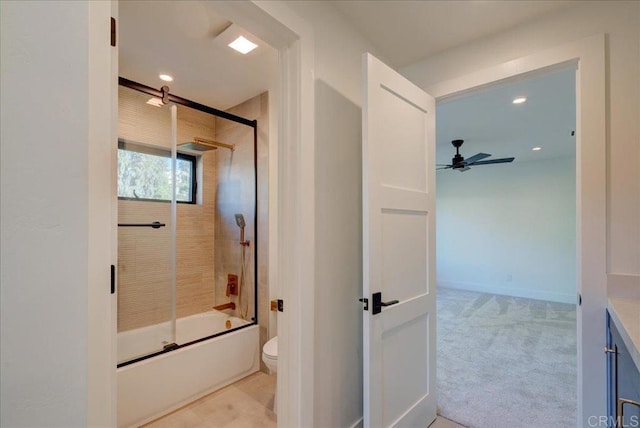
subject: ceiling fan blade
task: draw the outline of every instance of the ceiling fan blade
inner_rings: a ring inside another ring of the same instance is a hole
[[[484,153],[483,153],[479,153],[469,158],[463,160],[461,163],[465,165],[468,165],[480,160],[488,157],[492,155]]]
[[[493,160],[479,161],[475,162],[469,166],[484,165],[490,164],[509,163],[511,162],[516,158],[512,157],[508,157],[510,158],[491,159]]]
[[[452,167],[451,165],[444,165],[446,166],[442,166],[435,169],[437,170],[441,170],[453,168]]]

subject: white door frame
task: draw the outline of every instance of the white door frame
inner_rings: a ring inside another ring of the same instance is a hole
[[[87,274],[87,426],[115,426],[117,420],[116,397],[116,329],[117,317],[116,294],[109,294],[110,276],[110,265],[117,265],[117,200],[115,189],[116,181],[112,174],[114,162],[117,162],[116,146],[117,136],[117,87],[118,65],[117,50],[111,47],[105,35],[110,33],[110,17],[118,17],[118,1],[87,1],[89,32],[88,90],[87,101],[89,122],[87,131],[88,159],[88,172],[87,195],[88,199],[87,224],[89,237],[87,243],[88,265]]]
[[[277,106],[278,119],[276,132],[270,131],[270,138],[277,134],[277,144],[269,144],[269,273],[270,295],[284,299],[284,312],[278,314],[278,356],[277,409],[279,426],[312,426],[314,399],[314,310],[315,246],[314,231],[315,225],[314,158],[315,154],[314,89],[314,40],[312,28],[281,1],[220,1],[214,3],[215,9],[223,16],[249,31],[279,51],[280,80],[275,91],[275,103],[270,100],[270,106]]]
[[[569,43],[437,84],[425,89],[439,101],[455,97],[508,80],[519,79],[526,75],[538,74],[572,65],[577,66],[576,83],[576,192],[577,240],[577,289],[582,298],[582,305],[577,312],[578,360],[578,426],[588,426],[588,416],[606,416],[606,370],[605,357],[602,350],[605,343],[605,312],[607,303],[606,250],[607,235],[606,228],[606,143],[605,36],[600,34]]]
[[[279,294],[285,301],[285,311],[279,315],[279,349],[278,418],[280,426],[313,426],[313,387],[314,337],[313,333],[314,305],[314,134],[314,42],[312,28],[280,1],[253,1],[249,2],[219,1],[215,6],[222,14],[279,50],[281,78],[275,95],[280,115],[278,119],[278,145],[270,144],[270,213],[269,235],[271,240],[269,284],[280,287]],[[88,244],[89,259],[87,336],[89,343],[87,362],[88,387],[87,392],[88,426],[115,426],[117,418],[116,403],[116,362],[114,325],[117,317],[112,311],[112,296],[104,291],[109,282],[109,263],[114,264],[113,232],[103,227],[113,222],[112,184],[116,181],[111,176],[113,157],[111,141],[117,138],[117,128],[112,127],[118,116],[111,106],[117,98],[117,78],[114,89],[111,74],[117,67],[117,59],[108,44],[109,16],[117,16],[118,0],[89,2],[90,47],[88,108],[89,112],[89,233],[92,238]]]

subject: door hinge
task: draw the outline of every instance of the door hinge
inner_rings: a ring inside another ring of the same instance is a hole
[[[113,47],[117,46],[116,45],[116,20],[113,16],[110,19],[110,45]]]
[[[359,301],[364,303],[364,305],[363,310],[367,311],[369,310],[368,299],[369,298],[360,298]]]
[[[115,292],[116,284],[116,280],[115,265],[111,265],[110,268],[111,279],[110,284],[110,294],[114,294]]]

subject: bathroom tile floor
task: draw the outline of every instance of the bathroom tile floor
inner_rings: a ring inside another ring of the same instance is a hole
[[[276,417],[272,410],[277,377],[258,372],[224,388],[208,395],[144,426],[148,428],[271,428],[277,428]],[[463,426],[439,416],[428,428],[464,428]]]
[[[276,376],[271,376],[258,372],[220,390],[206,396],[144,426],[154,428],[242,428],[247,427],[264,428],[277,427],[276,416],[273,412],[273,402],[276,383]]]

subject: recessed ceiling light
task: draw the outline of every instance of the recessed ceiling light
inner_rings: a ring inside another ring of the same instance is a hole
[[[152,97],[145,103],[155,107],[162,107],[164,104],[161,98]]]
[[[247,54],[259,46],[242,36],[240,36],[231,43],[228,46],[237,51],[243,54]]]
[[[517,97],[512,101],[514,105],[515,104],[520,104],[526,102],[527,98],[525,97]]]
[[[533,147],[532,150],[535,151],[540,151],[541,149],[541,147]]]
[[[170,75],[166,74],[160,74],[159,77],[162,80],[167,82],[171,82],[175,79]]]

